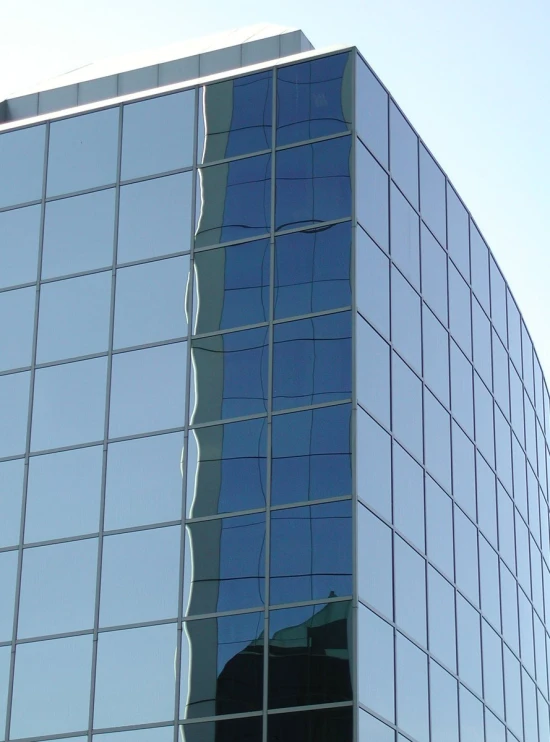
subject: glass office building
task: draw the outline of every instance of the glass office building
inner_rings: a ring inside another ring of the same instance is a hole
[[[427,148],[355,48],[314,51],[300,31],[266,29],[255,37],[243,33],[172,58],[75,79],[0,103],[0,659],[0,740],[120,742],[545,742],[549,741],[550,563],[548,485],[550,398],[531,339],[505,280],[475,223]]]

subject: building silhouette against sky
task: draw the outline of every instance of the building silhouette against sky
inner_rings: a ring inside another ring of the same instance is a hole
[[[468,211],[418,135],[355,47],[314,51],[302,31],[261,25],[136,58],[86,67],[0,103],[0,719],[0,740],[142,742],[548,742],[549,730],[550,550],[547,466],[550,400],[539,362],[508,286]]]

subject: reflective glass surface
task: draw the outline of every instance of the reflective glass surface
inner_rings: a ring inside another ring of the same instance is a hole
[[[420,145],[420,206],[423,219],[442,245],[446,245],[446,209],[445,186],[445,176],[423,145]]]
[[[36,281],[37,276],[41,206],[31,206],[29,207],[0,212],[0,288]]]
[[[447,260],[445,252],[441,247],[428,229],[422,224],[421,233],[422,257],[422,293],[425,300],[443,324],[447,327],[448,321]]]
[[[395,347],[408,362],[420,372],[421,368],[421,303],[419,297],[409,284],[394,267],[391,273],[391,288],[392,292],[391,307],[391,319],[392,339]]]
[[[314,740],[318,742],[330,742],[336,739],[342,742],[351,742],[353,738],[353,720],[351,707],[339,707],[332,709],[323,709],[298,713],[282,714],[276,714],[268,716],[268,742],[283,742],[287,740]],[[244,736],[238,738],[245,740]]]
[[[362,317],[358,316],[356,325],[357,347],[357,389],[358,401],[374,416],[389,428],[390,424],[390,347],[371,327]]]
[[[424,504],[424,477],[422,469],[403,448],[394,442],[393,449],[393,500],[394,524],[410,541],[423,551],[425,547]]]
[[[447,182],[447,216],[448,246],[449,254],[453,261],[468,282],[470,278],[470,261],[469,228],[468,214],[464,206],[451,186]]]
[[[436,662],[430,661],[429,665],[430,673],[430,713],[432,738],[444,740],[451,742],[458,742],[459,734],[457,681],[441,668]],[[474,739],[472,736],[467,739]]]
[[[24,478],[24,459],[18,459],[0,463],[0,480],[3,484],[0,494],[0,547],[15,546],[19,542],[21,510]]]
[[[11,641],[13,630],[15,596],[15,592],[17,579],[17,569],[18,555],[17,551],[0,552],[0,587],[4,597],[0,611],[0,641]]]
[[[387,520],[391,520],[392,502],[391,467],[391,439],[387,432],[370,417],[362,408],[358,406],[357,413],[357,457],[356,461],[357,473],[357,492],[359,499],[384,516]]]
[[[403,361],[393,352],[392,357],[392,421],[393,431],[398,439],[417,459],[422,460],[423,454],[422,395],[422,383]]]
[[[428,742],[429,736],[428,701],[428,675],[427,658],[425,654],[402,635],[397,632],[396,639],[396,684],[397,706],[397,724],[405,731],[421,742]]]
[[[277,145],[288,144],[346,131],[351,128],[352,86],[352,55],[345,53],[326,57],[303,63],[281,67],[277,73]]]
[[[262,731],[262,716],[254,717],[242,717],[235,719],[219,720],[196,724],[189,724],[180,726],[180,734],[183,742],[201,742],[219,739],[236,740],[244,742],[256,742],[261,739]]]
[[[390,105],[390,167],[392,177],[413,205],[418,209],[418,138],[402,114],[391,100]]]
[[[362,536],[358,543],[357,550],[358,572],[357,576],[359,596],[366,602],[391,619],[393,615],[392,541],[392,532],[382,521],[361,505],[358,510],[358,529]]]
[[[391,255],[393,260],[405,275],[417,289],[420,283],[420,246],[419,217],[396,186],[392,183],[390,193]],[[425,261],[423,259],[423,270]]]
[[[0,207],[8,206],[40,199],[42,194],[42,186],[44,166],[44,157],[46,126],[35,126],[16,131],[3,133],[0,137],[0,171],[2,175],[2,180],[0,186]],[[25,168],[21,167],[21,162],[25,162]]]
[[[371,151],[383,165],[387,167],[388,155],[388,95],[384,89],[364,62],[357,55],[356,62],[356,126],[359,135]]]
[[[392,627],[359,602],[358,613],[358,661],[361,669],[359,673],[357,693],[359,702],[367,706],[383,717],[393,722],[395,718],[394,701],[395,692],[394,673],[394,632]]]
[[[356,208],[358,221],[381,248],[387,251],[389,250],[389,205],[388,176],[364,146],[359,142],[356,149]]]
[[[34,313],[36,301],[36,291],[34,287],[30,287],[0,293],[0,370],[2,371],[30,366],[32,355],[32,346],[34,331]]]
[[[356,232],[356,271],[359,278],[356,282],[356,299],[358,309],[374,327],[388,338],[390,333],[389,326],[390,322],[389,309],[389,261],[385,255],[362,229],[358,228]]]

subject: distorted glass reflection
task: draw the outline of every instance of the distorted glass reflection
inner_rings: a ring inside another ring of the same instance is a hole
[[[343,399],[351,397],[351,316],[348,311],[309,319],[279,324],[274,328],[273,393],[273,408],[277,410]]]
[[[187,615],[206,614],[221,611],[244,609],[262,605],[264,600],[265,551],[265,514],[246,515],[187,523],[188,551],[185,567],[186,573],[185,581],[189,588]]]
[[[193,518],[227,512],[265,507],[266,496],[267,426],[267,418],[261,418],[252,420],[200,428],[190,431],[188,461],[187,517]]]
[[[352,644],[352,617],[351,602],[345,601],[311,606],[284,609],[270,612],[269,629],[268,698],[269,708],[291,707],[352,700],[351,662],[349,648]]]
[[[195,403],[192,419],[194,424],[227,418],[243,416],[266,411],[267,400],[268,352],[268,328],[261,328],[203,338],[192,341],[192,356]]]
[[[204,87],[202,112],[205,134],[204,151],[198,153],[199,162],[206,163],[240,155],[271,149],[272,111],[272,70],[256,74],[222,81]]]
[[[276,319],[304,314],[351,305],[350,259],[351,255],[351,222],[292,234],[278,237],[275,242],[275,296],[274,315]]]
[[[272,511],[271,518],[271,561],[270,601],[273,604],[351,595],[352,589],[351,500]]]
[[[351,409],[349,405],[339,405],[286,415],[278,415],[273,418],[272,453],[271,505],[277,505],[302,501],[322,499],[352,494],[351,445]]]
[[[182,673],[188,673],[188,679],[182,679],[182,683],[187,685],[187,697],[182,699],[184,706],[181,710],[183,718],[196,718],[261,710],[263,701],[264,611],[202,620],[188,621],[184,624],[183,641],[189,644],[190,667],[182,666]]]
[[[36,281],[39,243],[41,206],[37,205],[3,212],[0,213],[0,288]]]
[[[351,707],[316,710],[299,713],[281,714],[273,714],[268,717],[268,742],[335,742],[351,742],[353,737],[353,715]]]
[[[270,249],[269,240],[265,239],[216,249],[197,252],[194,259],[195,273],[195,312],[194,333],[204,333],[263,322],[269,320],[269,293]]]
[[[195,240],[195,247],[203,247],[223,242],[251,237],[269,232],[271,208],[271,155],[261,155],[199,169],[200,212]]]
[[[299,64],[279,68],[277,76],[277,145],[281,145],[306,140],[350,130],[352,114],[352,59],[350,53],[330,56]]]
[[[282,150],[277,153],[276,168],[276,196],[275,223],[276,229],[284,229],[348,217],[351,215],[351,194],[350,161],[351,138],[346,136],[313,144]]]
[[[195,724],[188,724],[180,726],[180,737],[183,742],[262,742],[262,716],[248,716],[235,719],[225,719]]]

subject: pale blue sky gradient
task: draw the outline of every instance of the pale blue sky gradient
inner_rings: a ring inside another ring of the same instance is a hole
[[[142,0],[25,0],[3,4],[2,13],[2,44],[0,48],[0,99],[19,88],[101,58],[139,51],[254,23],[269,22],[302,28],[317,48],[338,43],[357,45],[396,99],[448,175],[472,213],[506,275],[528,325],[550,384],[550,302],[547,279],[550,274],[550,42],[550,0],[460,0],[340,0],[331,4],[328,0],[279,0],[270,4],[241,0],[236,3],[217,0],[158,0],[149,3]]]

